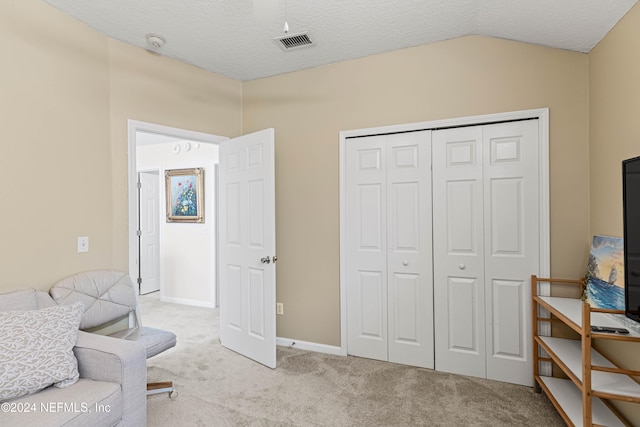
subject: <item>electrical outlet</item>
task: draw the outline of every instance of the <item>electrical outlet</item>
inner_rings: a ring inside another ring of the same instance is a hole
[[[277,303],[276,306],[276,314],[279,315],[283,315],[284,313],[283,303]]]
[[[79,253],[88,252],[89,250],[89,238],[86,236],[82,236],[77,238],[77,252]]]

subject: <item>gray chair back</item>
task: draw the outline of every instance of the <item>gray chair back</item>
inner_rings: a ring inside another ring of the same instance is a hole
[[[78,273],[63,279],[52,286],[48,293],[59,304],[71,304],[78,301],[84,302],[84,313],[81,320],[80,329],[90,329],[124,317],[135,311],[137,307],[137,297],[135,287],[128,274],[122,272],[110,270],[97,270]]]

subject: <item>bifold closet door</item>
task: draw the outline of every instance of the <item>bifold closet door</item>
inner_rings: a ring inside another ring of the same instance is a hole
[[[530,298],[530,275],[539,271],[539,189],[538,120],[528,120],[515,122],[433,131],[434,261],[434,288],[436,329],[435,338],[436,368],[438,370],[494,379],[517,384],[532,385]]]
[[[431,215],[430,131],[355,138],[346,141],[346,213],[347,313],[348,353],[352,355],[424,367],[433,368],[433,311]]]
[[[435,357],[437,370],[485,378],[485,339],[484,250],[483,239],[484,235],[482,149],[482,127],[466,127],[437,131],[433,134],[434,258],[434,312],[436,325],[435,338]]]

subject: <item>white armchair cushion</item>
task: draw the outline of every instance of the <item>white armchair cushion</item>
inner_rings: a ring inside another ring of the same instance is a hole
[[[85,308],[85,313],[81,319],[80,330],[90,329],[125,316],[135,309],[137,304],[136,295],[131,280],[127,274],[122,272],[106,270],[97,270],[78,273],[61,280],[52,286],[49,292],[54,301],[60,304],[68,304],[78,301],[84,302]]]
[[[77,361],[73,351],[77,338],[79,325],[83,310],[82,302],[71,305],[55,306],[38,310],[0,312],[0,402],[37,392],[51,385],[62,388],[75,383],[79,377]]]

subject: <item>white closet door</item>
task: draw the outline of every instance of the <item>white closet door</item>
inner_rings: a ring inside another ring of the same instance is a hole
[[[533,386],[533,377],[531,355],[531,308],[530,275],[539,271],[539,236],[538,121],[523,121],[484,126],[483,132],[485,201],[484,205],[485,227],[485,283],[487,350],[487,378]]]
[[[388,135],[387,140],[387,220],[388,320],[388,359],[392,362],[430,368],[434,368],[433,337],[433,312],[431,210],[431,155],[430,151],[431,135],[430,131]]]
[[[482,130],[480,126],[433,131],[433,195],[434,291],[435,339],[435,360],[437,370],[485,378],[485,320],[483,212]]]
[[[431,228],[430,131],[357,138],[348,141],[346,150],[347,276],[347,313],[348,353],[352,355],[424,367],[433,368],[433,322]]]
[[[387,361],[387,255],[386,236],[387,232],[386,205],[386,136],[375,136],[350,140],[346,144],[346,158],[347,266],[347,307],[348,353],[352,355]]]
[[[528,120],[517,122],[438,131],[433,133],[434,233],[434,312],[436,320],[435,349],[437,370],[488,378],[532,386],[530,299],[530,275],[539,271],[539,220],[538,121]]]

